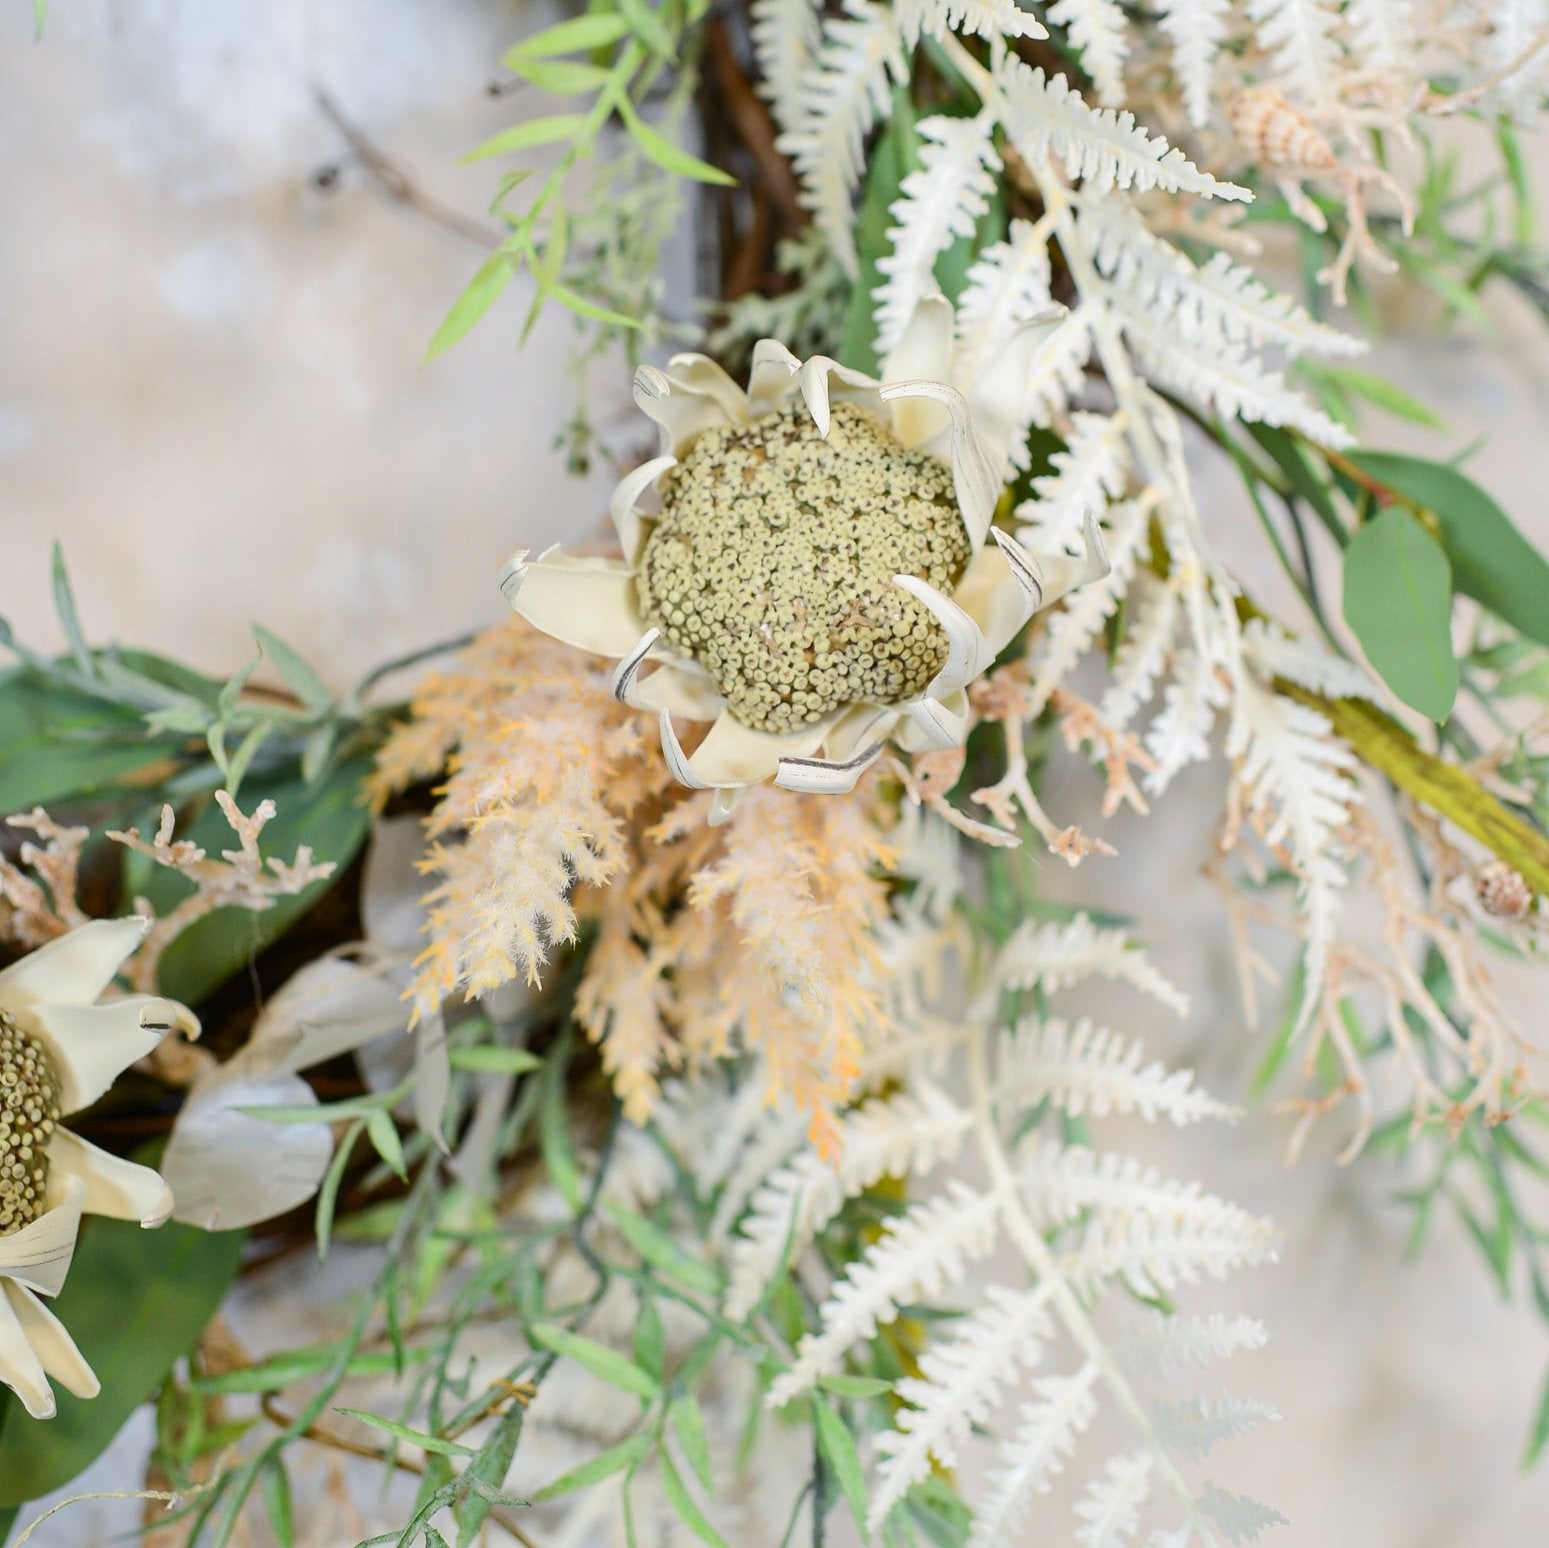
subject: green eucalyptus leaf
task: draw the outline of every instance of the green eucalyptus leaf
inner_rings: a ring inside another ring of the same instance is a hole
[[[594,93],[610,79],[612,72],[604,67],[581,61],[527,57],[514,59],[508,55],[507,62],[512,71],[541,90],[556,96],[580,96]]]
[[[1403,702],[1440,723],[1449,715],[1458,690],[1459,671],[1450,636],[1451,572],[1445,553],[1409,511],[1392,506],[1360,529],[1345,552],[1343,578],[1344,614],[1373,667]]]
[[[244,1237],[241,1232],[211,1233],[173,1223],[150,1232],[133,1223],[91,1217],[83,1227],[66,1284],[52,1306],[98,1377],[102,1390],[95,1399],[82,1400],[58,1390],[58,1414],[50,1421],[31,1420],[17,1403],[10,1405],[0,1426],[0,1506],[25,1504],[69,1483],[105,1449],[134,1410],[162,1384],[176,1360],[188,1352],[218,1308],[238,1270]]]
[[[1549,646],[1549,562],[1522,533],[1492,497],[1462,471],[1448,464],[1403,454],[1360,451],[1350,457],[1370,477],[1435,514],[1451,568],[1455,589],[1481,603],[1527,637]]]

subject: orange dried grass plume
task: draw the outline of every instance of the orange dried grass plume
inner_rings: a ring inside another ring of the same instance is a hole
[[[575,999],[575,1017],[600,1049],[628,1118],[640,1123],[650,1116],[662,1073],[756,1049],[768,1068],[772,1098],[785,1090],[812,1115],[813,1138],[827,1150],[834,1146],[834,1113],[852,1089],[865,1043],[880,1032],[880,974],[873,928],[887,915],[892,811],[874,778],[848,797],[807,797],[765,788],[750,790],[722,828],[707,827],[709,794],[686,792],[671,781],[645,719],[612,698],[608,668],[513,619],[481,635],[449,670],[428,680],[380,754],[370,791],[377,802],[414,781],[447,772],[428,830],[428,939],[411,992],[417,1015],[429,1014],[456,993],[476,996],[518,977],[535,986],[550,955],[575,941],[583,919],[595,928]]]

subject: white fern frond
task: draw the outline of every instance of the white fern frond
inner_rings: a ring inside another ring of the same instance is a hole
[[[1239,1116],[1238,1110],[1213,1098],[1195,1085],[1193,1073],[1185,1068],[1169,1069],[1157,1060],[1146,1064],[1143,1043],[1083,1017],[1072,1025],[1059,1017],[1028,1017],[1002,1038],[998,1063],[997,1098],[1031,1106],[1050,1099],[1071,1117],[1138,1114],[1150,1122],[1164,1117],[1179,1127],[1212,1118],[1231,1120]]]
[[[1264,1423],[1278,1421],[1281,1416],[1272,1404],[1222,1393],[1214,1398],[1197,1395],[1180,1403],[1152,1402],[1150,1409],[1152,1422],[1159,1436],[1170,1448],[1196,1460],[1203,1460],[1217,1443],[1247,1435]]]
[[[991,1495],[975,1517],[969,1548],[1000,1548],[1017,1540],[1015,1536],[1035,1495],[1047,1492],[1050,1483],[1094,1417],[1097,1407],[1093,1389],[1098,1378],[1097,1364],[1090,1361],[1073,1375],[1043,1378],[1033,1386],[1038,1400],[1021,1404],[1017,1432],[997,1450],[997,1464],[990,1477]]]
[[[1323,0],[1247,0],[1246,11],[1255,28],[1260,47],[1269,55],[1273,77],[1302,105],[1317,107],[1332,101],[1332,86],[1341,52],[1336,37],[1339,13]]]
[[[784,1264],[800,1255],[847,1201],[885,1177],[922,1177],[955,1154],[973,1118],[933,1086],[921,1081],[914,1090],[865,1104],[846,1115],[840,1125],[838,1166],[805,1148],[759,1187],[728,1251],[728,1287],[725,1299],[726,1316],[745,1319]]]
[[[1038,713],[1097,638],[1118,607],[1132,577],[1149,530],[1150,501],[1136,500],[1110,506],[1106,537],[1109,569],[1101,579],[1088,583],[1069,596],[1058,611],[1053,612],[1031,651],[1031,681],[1028,715]]]
[[[1125,982],[1160,1001],[1181,1016],[1187,1014],[1188,998],[1150,963],[1149,959],[1122,930],[1097,927],[1084,911],[1066,923],[1056,924],[1025,921],[1001,949],[991,975],[998,988],[1027,991],[1036,987],[1049,995],[1091,976]]]
[[[1221,1490],[1212,1484],[1207,1484],[1200,1494],[1200,1505],[1233,1545],[1255,1541],[1271,1526],[1289,1524],[1285,1516],[1253,1499]]]
[[[1194,128],[1203,128],[1209,120],[1213,71],[1216,59],[1226,35],[1231,14],[1231,0],[1160,0],[1160,27],[1171,45],[1174,71],[1182,91],[1185,109]]]
[[[1489,9],[1492,30],[1489,42],[1489,57],[1497,72],[1505,72],[1494,94],[1502,105],[1518,122],[1531,123],[1543,107],[1546,73],[1549,69],[1549,57],[1543,52],[1523,63],[1525,57],[1549,22],[1549,0],[1494,0]]]
[[[1035,170],[1050,154],[1060,161],[1070,179],[1081,179],[1086,191],[1099,194],[1117,188],[1141,192],[1154,188],[1228,199],[1248,199],[1247,190],[1218,180],[1195,166],[1164,138],[1150,136],[1129,113],[1089,107],[1063,76],[1049,77],[1012,56],[1004,60],[996,76],[1001,121],[1019,153]]]
[[[1290,296],[1268,290],[1249,269],[1219,251],[1198,268],[1183,251],[1151,232],[1134,206],[1121,199],[1108,199],[1085,204],[1079,224],[1099,271],[1159,323],[1174,324],[1187,337],[1206,346],[1237,344],[1256,349],[1275,347],[1292,357],[1308,354],[1351,357],[1366,352],[1365,341],[1316,321]]]
[[[951,31],[962,30],[989,40],[1007,37],[1046,38],[1047,31],[1030,12],[1020,8],[1014,0],[898,0],[897,9],[904,38],[911,48],[922,37],[942,38]]]
[[[1051,307],[1048,238],[1052,223],[1047,217],[1035,223],[1019,219],[1011,222],[1006,239],[985,248],[969,268],[956,310],[955,358],[959,375],[966,380],[975,380],[981,368],[1019,325],[1047,311]]]
[[[1210,736],[1218,711],[1226,700],[1226,691],[1218,679],[1213,665],[1200,651],[1190,648],[1181,653],[1164,693],[1164,706],[1145,736],[1145,746],[1155,765],[1145,776],[1145,788],[1149,795],[1161,794],[1183,768],[1210,757]]]
[[[1191,1528],[1186,1525],[1177,1527],[1154,1528],[1146,1539],[1146,1548],[1187,1548],[1195,1540]]]
[[[1158,384],[1205,403],[1225,417],[1297,429],[1315,441],[1338,450],[1354,444],[1350,432],[1285,383],[1282,373],[1265,365],[1240,344],[1187,336],[1115,289],[1108,297],[1142,372]]]
[[[853,201],[863,168],[865,135],[888,108],[890,86],[907,78],[908,66],[896,18],[891,8],[865,0],[844,0],[843,13],[824,22],[822,46],[799,80],[796,117],[776,145],[792,159],[802,186],[803,197],[841,266],[852,277],[859,271],[853,232]]]
[[[1143,571],[1137,574],[1126,604],[1133,616],[1113,663],[1112,678],[1099,705],[1099,717],[1114,730],[1126,729],[1152,694],[1174,644],[1181,613],[1178,591],[1171,580],[1162,581]]]
[[[1371,700],[1376,697],[1371,680],[1360,667],[1337,656],[1316,641],[1292,637],[1274,620],[1254,618],[1244,628],[1242,640],[1244,660],[1268,686],[1277,676],[1329,697],[1353,697]]]
[[[1344,17],[1352,63],[1362,75],[1389,81],[1405,80],[1414,74],[1417,43],[1410,0],[1347,0]]]
[[[1153,1458],[1148,1451],[1141,1451],[1111,1459],[1102,1475],[1093,1481],[1074,1509],[1082,1524],[1076,1531],[1074,1540],[1084,1548],[1116,1548],[1132,1538],[1138,1524],[1140,1510],[1150,1497]]]
[[[1149,1309],[1132,1317],[1121,1335],[1110,1345],[1113,1356],[1126,1369],[1138,1375],[1157,1375],[1170,1380],[1189,1368],[1203,1368],[1211,1363],[1228,1359],[1240,1351],[1264,1348],[1268,1335],[1261,1321],[1247,1316],[1228,1317],[1217,1312],[1205,1317],[1178,1315]]]
[[[808,1131],[809,1117],[793,1104],[787,1103],[771,1111],[766,1108],[760,1121],[734,1156],[716,1199],[716,1206],[709,1233],[713,1241],[725,1241],[762,1183],[802,1145]]]
[[[857,1342],[872,1335],[878,1326],[895,1318],[902,1304],[937,1296],[965,1275],[970,1261],[992,1249],[1003,1201],[999,1193],[980,1191],[956,1179],[939,1196],[910,1207],[905,1214],[888,1221],[879,1240],[845,1273],[820,1311],[820,1329],[801,1338],[794,1364],[772,1384],[766,1403],[776,1409],[810,1389],[820,1378],[837,1370],[846,1352]]]
[[[885,280],[875,289],[878,354],[886,354],[898,341],[921,300],[938,289],[933,272],[938,258],[957,239],[971,235],[995,191],[1000,162],[992,141],[993,121],[986,112],[974,118],[929,117],[919,122],[920,164],[902,181],[899,198],[888,209],[895,223],[888,233],[889,250],[876,265]]]
[[[1229,757],[1240,760],[1240,780],[1247,797],[1249,814],[1257,819],[1266,845],[1286,850],[1298,877],[1300,907],[1305,922],[1304,991],[1292,1036],[1308,1025],[1322,989],[1347,873],[1337,854],[1339,839],[1360,794],[1352,776],[1355,758],[1321,713],[1262,687],[1245,675],[1238,681],[1226,750]]]
[[[1079,411],[1072,414],[1066,448],[1051,457],[1052,472],[1033,479],[1034,498],[1019,503],[1013,518],[1033,531],[1043,548],[1061,549],[1078,544],[1086,516],[1122,494],[1130,464],[1125,434],[1127,422],[1123,413],[1105,415]]]
[[[1095,346],[1091,317],[1086,306],[1078,306],[1069,313],[1040,344],[1029,365],[1020,428],[1033,424],[1044,426],[1066,411],[1070,401],[1082,388],[1084,370]],[[1013,445],[1012,462],[1020,469],[1027,465],[1028,455],[1025,434],[1018,434]]]
[[[1127,23],[1124,13],[1115,0],[1058,0],[1048,11],[1050,20],[1067,30],[1070,42],[1079,50],[1081,67],[1093,82],[1099,104],[1106,108],[1120,107],[1124,100],[1123,65],[1128,52]]]
[[[810,0],[754,0],[750,8],[752,41],[760,75],[759,89],[771,105],[778,127],[790,129],[800,116],[801,81],[821,42],[821,7]]]
[[[1047,1287],[1017,1293],[992,1285],[981,1308],[954,1326],[951,1336],[933,1343],[920,1359],[920,1377],[906,1377],[895,1385],[895,1395],[909,1406],[899,1411],[896,1428],[879,1436],[878,1451],[883,1458],[869,1505],[868,1530],[875,1532],[907,1490],[930,1474],[933,1458],[944,1467],[953,1467],[972,1427],[983,1423],[1020,1369],[1036,1367],[1051,1326]]]

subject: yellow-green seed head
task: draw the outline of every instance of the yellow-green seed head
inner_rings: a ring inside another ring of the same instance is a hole
[[[60,1116],[61,1086],[57,1066],[45,1046],[20,1028],[10,1013],[0,1009],[0,1236],[32,1224],[44,1211],[49,1167],[48,1148]]]
[[[662,488],[663,508],[641,556],[638,586],[643,617],[711,673],[734,718],[757,731],[787,732],[855,701],[894,703],[921,693],[945,661],[947,638],[929,609],[893,582],[894,575],[913,575],[950,594],[971,552],[949,469],[927,453],[905,450],[875,416],[854,404],[834,404],[829,437],[822,439],[804,406],[793,406],[744,425],[702,432]]]

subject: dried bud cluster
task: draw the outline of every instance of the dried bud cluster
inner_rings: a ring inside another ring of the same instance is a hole
[[[1481,866],[1475,874],[1476,895],[1483,910],[1496,918],[1519,920],[1526,916],[1532,902],[1532,894],[1522,874],[1503,860],[1495,859]]]
[[[929,454],[904,449],[873,414],[853,404],[834,404],[829,436],[824,440],[801,404],[746,424],[704,431],[663,486],[663,511],[642,554],[638,586],[642,613],[672,643],[707,667],[737,721],[760,731],[787,732],[858,700],[892,704],[924,691],[946,657],[946,637],[928,608],[893,583],[895,575],[911,574],[950,594],[971,552],[949,469]]]
[[[60,1078],[53,1059],[40,1042],[23,1030],[9,1013],[0,1009],[0,1236],[32,1224],[44,1211],[49,1167],[48,1148],[60,1116]]]

